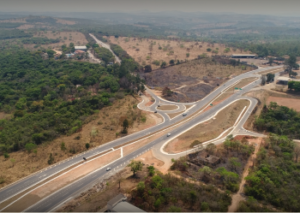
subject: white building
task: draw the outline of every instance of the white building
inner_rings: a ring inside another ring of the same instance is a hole
[[[76,50],[81,50],[86,51],[87,49],[87,47],[85,46],[76,46],[74,47],[76,52]]]

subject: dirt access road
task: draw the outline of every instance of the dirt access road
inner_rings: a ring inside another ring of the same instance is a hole
[[[121,64],[121,61],[119,57],[115,55],[115,53],[111,50],[110,45],[103,42],[97,39],[93,34],[89,34],[97,43],[98,44],[107,49],[110,50],[110,51],[114,56],[116,60],[117,63]]]

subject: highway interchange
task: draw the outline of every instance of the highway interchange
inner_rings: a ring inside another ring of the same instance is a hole
[[[85,190],[98,180],[108,176],[106,169],[109,165],[112,169],[125,167],[128,162],[143,153],[152,148],[157,157],[166,158],[177,158],[183,155],[184,153],[175,154],[171,155],[162,151],[162,147],[169,141],[183,133],[194,126],[202,122],[215,116],[216,113],[233,102],[240,99],[248,99],[250,104],[246,111],[236,125],[232,129],[231,134],[238,135],[244,135],[263,136],[256,133],[249,132],[242,127],[258,102],[256,99],[244,96],[243,95],[255,87],[260,84],[260,78],[232,95],[224,101],[213,107],[207,111],[200,113],[201,109],[209,104],[224,91],[243,79],[251,77],[260,77],[258,73],[270,69],[281,68],[281,66],[276,67],[261,68],[236,76],[217,88],[203,99],[193,103],[174,103],[164,100],[157,96],[148,88],[147,93],[151,95],[156,102],[146,109],[153,112],[155,111],[163,117],[163,122],[155,126],[115,140],[78,155],[65,161],[29,176],[0,190],[0,203],[1,203],[15,196],[29,188],[34,186],[46,179],[78,163],[83,161],[83,157],[89,158],[105,151],[111,150],[115,147],[131,141],[136,141],[142,138],[156,133],[162,131],[167,133],[156,139],[139,149],[128,155],[124,156],[113,162],[91,173],[59,190],[30,207],[24,210],[30,212],[44,212],[53,211],[58,206],[70,198]],[[162,111],[157,108],[158,104],[174,104],[179,106],[179,110],[174,111],[179,111],[185,108],[185,105],[193,105],[193,107],[189,108],[185,117],[180,115],[172,119],[170,119],[166,112]],[[217,144],[224,141],[224,137],[208,142]],[[171,133],[171,137],[166,136],[169,131]],[[172,127],[171,132],[166,129]],[[142,106],[138,108],[144,109]],[[5,210],[6,207],[0,210]],[[141,106],[144,104],[138,104]]]

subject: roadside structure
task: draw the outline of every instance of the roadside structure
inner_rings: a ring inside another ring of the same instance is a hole
[[[188,161],[199,166],[204,165],[212,166],[213,167],[220,163],[221,161],[219,157],[212,155],[209,154],[204,151],[200,152],[194,153],[188,155]]]
[[[79,50],[86,51],[87,49],[87,47],[85,46],[76,46],[74,47],[76,52],[76,50]]]
[[[258,57],[254,54],[232,54],[231,57],[234,58],[253,58]]]
[[[127,202],[127,197],[121,193],[119,194],[110,200],[108,201],[107,206],[107,211],[105,212],[146,212],[141,209]]]

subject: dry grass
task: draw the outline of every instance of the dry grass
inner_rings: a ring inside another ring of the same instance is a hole
[[[257,105],[249,117],[244,126],[244,128],[248,129],[249,130],[253,130],[253,124],[255,120],[255,118],[259,116],[263,108],[263,107],[267,102],[267,100],[269,96],[269,92],[264,90],[255,90],[257,91],[252,91],[248,93],[245,94],[245,96],[247,96],[255,98],[259,101]]]
[[[137,100],[130,96],[128,96],[120,101],[118,100],[110,107],[103,108],[98,114],[90,117],[91,120],[88,124],[84,125],[81,132],[68,136],[63,136],[58,138],[51,142],[48,142],[38,146],[36,155],[33,153],[29,154],[25,151],[21,151],[10,153],[10,160],[5,160],[3,156],[0,159],[1,162],[0,167],[0,176],[4,177],[5,182],[0,185],[2,187],[18,180],[48,166],[48,161],[50,153],[52,153],[54,158],[54,163],[64,160],[74,155],[68,151],[73,149],[77,154],[86,150],[85,145],[86,143],[90,143],[91,147],[95,147],[113,140],[116,139],[116,132],[120,132],[122,128],[120,124],[120,117],[127,116],[131,124],[132,115],[146,117],[146,122],[134,122],[128,129],[129,133],[151,127],[156,124],[157,120],[153,118],[150,114],[144,113],[139,114],[140,110],[132,107],[137,104]],[[66,147],[65,151],[61,150],[61,145],[63,141]],[[16,160],[12,164],[11,159]]]
[[[111,43],[117,44],[121,46],[124,50],[138,62],[142,65],[150,64],[155,60],[168,62],[172,59],[178,60],[193,59],[197,58],[200,54],[206,53],[209,57],[214,53],[210,52],[207,52],[207,48],[210,48],[215,51],[218,47],[218,54],[230,55],[234,53],[240,53],[239,50],[234,51],[231,49],[228,53],[224,53],[225,45],[221,44],[216,44],[212,45],[208,43],[196,42],[173,41],[165,40],[143,39],[132,38],[120,37],[117,39],[112,36],[108,38]],[[154,69],[158,68],[158,66],[151,64]],[[188,53],[191,55],[188,58],[186,55]],[[154,44],[151,49],[150,47],[151,43]],[[163,47],[159,50],[159,46]],[[199,46],[203,46],[200,49]],[[188,51],[187,48],[191,49]]]
[[[175,110],[179,108],[175,105],[161,105],[161,106],[157,108],[160,110]]]
[[[17,29],[26,30],[32,28],[34,28],[34,25],[29,24],[26,24],[22,25],[18,27],[17,28]]]
[[[62,19],[57,19],[59,18],[55,19],[58,20],[55,22],[67,25],[72,25],[76,24],[76,22]]]
[[[299,112],[300,110],[300,108],[299,99],[288,98],[284,98],[280,97],[269,96],[268,100],[267,98],[267,103],[269,106],[270,102],[275,102],[279,105],[281,106],[285,106],[289,108],[293,109]]]
[[[204,123],[198,125],[181,135],[177,138],[168,143],[169,144],[165,147],[165,151],[172,153],[176,153],[184,151],[190,148],[194,141],[197,140],[200,142],[204,142],[208,141],[217,137],[224,131],[229,128],[233,126],[241,112],[245,106],[249,106],[249,100],[240,100],[223,109],[215,118],[217,119],[212,119]]]
[[[79,32],[59,32],[57,31],[53,33],[52,31],[47,31],[45,32],[38,32],[34,34],[34,37],[45,37],[51,39],[58,39],[62,40],[58,43],[42,45],[41,46],[45,48],[57,49],[61,49],[61,46],[65,44],[66,45],[68,46],[70,43],[74,43],[74,45],[85,45],[88,43],[84,35],[85,34],[83,34]],[[34,49],[35,44],[24,44],[24,46],[25,48]]]

